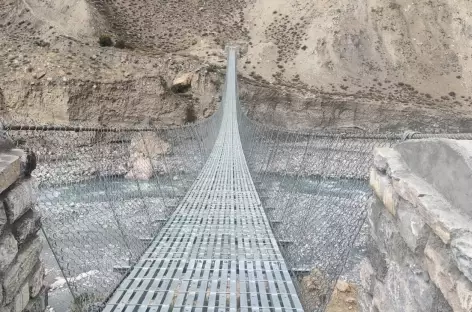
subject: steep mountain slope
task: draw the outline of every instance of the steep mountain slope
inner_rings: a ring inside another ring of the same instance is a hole
[[[433,0],[414,2],[402,0],[333,1],[329,0],[313,1],[260,1],[247,8],[247,20],[250,27],[250,44],[245,66],[240,69],[251,72],[274,84],[282,83],[312,91],[312,96],[295,96],[294,102],[302,104],[291,105],[285,110],[276,105],[280,113],[274,112],[274,120],[280,120],[282,115],[292,120],[284,125],[318,126],[324,127],[338,124],[380,128],[386,121],[396,128],[417,127],[430,129],[460,126],[462,130],[470,129],[472,70],[472,1]],[[306,107],[306,117],[300,113],[300,105]],[[265,109],[258,106],[262,116],[267,116]]]
[[[195,104],[200,117],[210,114],[218,92],[213,82],[221,81],[222,71],[213,71],[184,96],[158,91],[160,81],[169,85],[175,77],[187,71],[201,72],[201,68],[223,68],[225,43],[237,42],[243,47],[239,68],[242,78],[241,91],[253,117],[262,121],[290,128],[316,128],[351,127],[373,130],[466,131],[472,128],[472,2],[465,0],[434,0],[411,2],[405,0],[321,1],[291,0],[240,0],[236,1],[206,0],[163,1],[99,0],[8,0],[0,4],[0,53],[3,57],[0,67],[0,105],[5,111],[21,113],[39,121],[68,122],[89,120],[96,122],[139,121],[151,111],[157,123],[182,123],[185,107]],[[98,37],[105,34],[124,44],[125,49],[98,46]],[[132,113],[124,103],[133,97]],[[52,110],[54,117],[49,114],[45,107]],[[159,113],[175,110],[181,113]]]

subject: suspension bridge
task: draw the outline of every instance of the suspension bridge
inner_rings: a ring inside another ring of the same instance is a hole
[[[43,233],[73,297],[73,311],[135,312],[168,311],[325,311],[335,284],[340,277],[355,282],[358,277],[358,265],[366,245],[366,232],[363,227],[368,199],[372,196],[367,182],[374,148],[389,146],[406,139],[434,137],[470,139],[470,134],[396,134],[337,131],[303,132],[273,128],[252,120],[239,102],[236,66],[237,48],[228,48],[228,60],[221,104],[210,118],[179,127],[159,128],[102,128],[73,126],[4,124],[4,128],[19,148],[34,150],[39,166],[32,174],[39,183],[40,193],[38,207],[42,215]],[[147,176],[145,180],[132,177]]]
[[[108,302],[104,312],[130,311],[167,311],[175,309],[182,311],[247,311],[252,310],[303,311],[300,301],[251,177],[241,145],[237,117],[237,101],[236,48],[228,48],[228,62],[224,96],[222,100],[223,117],[217,139],[208,160],[192,186],[168,221]]]

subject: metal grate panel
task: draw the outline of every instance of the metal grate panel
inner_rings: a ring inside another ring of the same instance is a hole
[[[115,292],[105,308],[104,312],[143,312],[176,310],[183,311],[303,311],[294,286],[249,172],[241,145],[237,120],[236,51],[230,47],[229,52],[225,91],[222,107],[224,114],[219,134],[209,159],[195,182],[178,207],[141,258]]]

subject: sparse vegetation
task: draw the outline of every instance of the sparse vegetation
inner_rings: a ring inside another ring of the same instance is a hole
[[[113,46],[113,41],[111,37],[112,36],[106,35],[100,35],[99,40],[98,42],[101,47],[108,47]]]
[[[194,105],[189,105],[186,107],[185,116],[185,123],[191,123],[195,122],[198,118],[195,111]]]
[[[210,72],[217,72],[219,68],[218,66],[214,64],[210,64],[207,68],[207,71]]]
[[[127,46],[124,40],[122,39],[118,39],[115,43],[115,45],[114,46],[119,49],[123,49],[127,48]]]

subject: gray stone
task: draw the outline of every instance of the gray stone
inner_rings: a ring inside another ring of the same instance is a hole
[[[35,153],[30,150],[27,152],[23,151],[25,150],[17,149],[13,149],[8,152],[8,154],[14,155],[19,157],[20,161],[20,171],[21,175],[28,177],[30,176],[32,171],[36,168],[37,162]]]
[[[168,154],[171,149],[171,145],[154,133],[149,133],[145,134],[141,134],[133,136],[129,147],[130,159],[129,158],[130,170],[125,177],[128,179],[137,180],[149,180],[155,172],[153,171],[158,171],[156,164],[153,160],[158,155]]]
[[[418,198],[418,208],[423,211],[422,215],[425,216],[426,221],[437,236],[438,235],[445,244],[449,244],[452,236],[457,233],[464,232],[470,232],[471,225],[469,219],[465,217],[453,207],[440,195],[426,195]]]
[[[8,219],[6,213],[3,202],[0,201],[0,235],[2,234],[6,224],[8,223]]]
[[[457,295],[459,299],[459,303],[461,307],[464,311],[472,311],[472,284],[468,279],[464,278],[460,278],[457,282],[456,289]]]
[[[468,218],[464,218],[462,214],[452,207],[449,202],[430,185],[416,176],[411,175],[404,175],[400,178],[393,179],[393,186],[395,191],[400,197],[409,202],[414,206],[419,214],[429,226],[436,235],[440,237],[445,244],[449,244],[453,233],[469,232],[470,224]]]
[[[361,291],[358,295],[358,300],[360,311],[361,312],[374,312],[373,299],[372,295],[366,293]]]
[[[8,305],[1,307],[0,308],[0,312],[12,312],[12,308],[13,304],[9,305]]]
[[[375,272],[370,263],[367,259],[363,259],[363,260],[360,265],[360,278],[361,284],[364,290],[367,294],[372,295],[373,293],[376,279]]]
[[[19,157],[11,154],[1,153],[0,156],[0,193],[2,193],[13,184],[16,182],[20,175],[20,161]]]
[[[374,289],[374,293],[372,302],[374,307],[374,311],[391,312],[396,312],[394,308],[390,302],[390,297],[387,293],[387,289],[383,283],[377,282],[375,285]]]
[[[415,211],[415,209],[409,202],[402,200],[399,203],[399,207],[397,210],[398,224],[399,231],[402,237],[410,249],[414,252],[418,252],[423,251],[431,231],[429,227],[423,220]]]
[[[399,312],[429,312],[433,311],[436,303],[439,292],[435,285],[425,280],[421,275],[413,271],[407,266],[401,266],[394,262],[389,263],[389,269],[383,283],[376,283],[374,289],[373,301],[378,311]]]
[[[472,174],[472,161],[471,157],[472,141],[460,141],[444,139],[427,139],[425,140],[413,140],[398,144],[395,148],[400,153],[412,172],[433,186],[436,190],[456,207],[464,213],[471,217],[472,211],[470,208],[470,204],[472,197],[472,190],[470,187],[470,182]]]
[[[395,199],[392,185],[388,176],[384,175],[379,171],[372,169],[370,175],[370,185],[373,189],[378,198],[381,199],[385,207],[389,211],[394,215],[396,214],[395,209]]]
[[[34,209],[32,209],[27,212],[18,220],[14,223],[13,228],[13,233],[16,239],[20,245],[25,242],[27,238],[37,233],[41,226],[41,220],[39,212]]]
[[[42,293],[39,295],[32,299],[30,299],[30,301],[26,307],[23,312],[41,312],[45,311],[47,304],[47,293]]]
[[[34,239],[24,244],[18,254],[18,256],[4,276],[3,284],[5,292],[5,301],[7,304],[11,303],[21,286],[26,282],[37,262],[42,248],[42,242],[40,237],[35,237]]]
[[[383,209],[380,201],[377,200],[373,202],[372,209],[372,215],[376,212],[377,214],[371,228],[371,234],[376,246],[388,259],[388,261],[395,261],[399,263],[404,263],[406,254],[407,256],[408,247],[399,232],[396,219],[387,209]],[[371,265],[375,265],[371,257]]]
[[[29,301],[30,297],[29,291],[29,287],[28,283],[25,283],[20,289],[19,293],[15,296],[13,303],[13,307],[12,312],[22,312],[27,305]]]
[[[429,239],[425,249],[426,262],[426,267],[431,278],[434,283],[441,291],[444,297],[455,312],[470,312],[462,309],[460,300],[456,290],[456,282],[461,278],[461,274],[454,265],[454,262],[451,258],[444,244],[438,238],[432,235]]]
[[[38,262],[35,267],[34,270],[29,279],[30,295],[33,298],[37,296],[40,292],[42,290],[44,281],[45,273],[45,269],[44,264],[42,261],[38,261]]]
[[[12,233],[8,232],[6,233],[0,237],[0,272],[5,272],[15,258],[18,252],[18,247],[17,242],[14,237]]]
[[[451,242],[451,246],[453,257],[456,263],[459,270],[472,282],[472,233],[468,233],[455,238]]]
[[[371,265],[374,270],[375,274],[377,280],[382,281],[383,281],[388,271],[388,267],[386,259],[386,255],[385,253],[380,251],[372,239],[367,242],[367,255],[370,261]]]
[[[383,173],[386,173],[388,166],[388,161],[389,155],[393,152],[399,154],[391,148],[385,147],[379,147],[374,149],[374,167],[378,170]]]
[[[13,188],[9,190],[5,197],[5,206],[7,215],[10,223],[14,223],[18,219],[27,211],[35,205],[37,201],[37,189],[36,182],[34,178],[28,178],[21,181],[15,184]]]
[[[419,197],[428,194],[433,194],[437,191],[435,189],[420,178],[410,173],[411,172],[403,173],[392,176],[392,184],[396,193],[402,198],[416,206]]]

